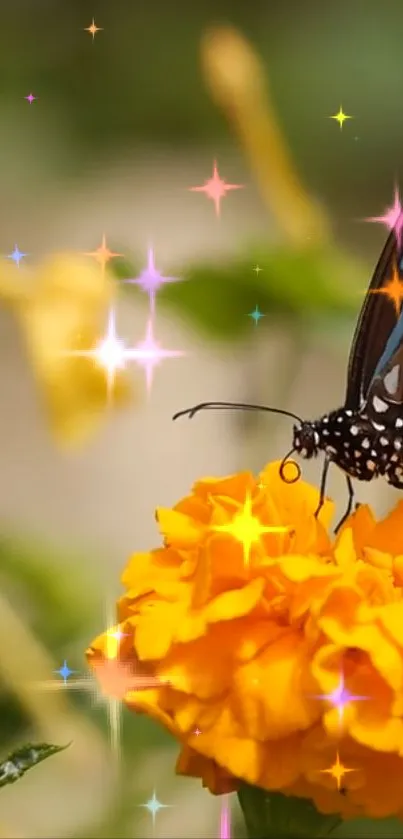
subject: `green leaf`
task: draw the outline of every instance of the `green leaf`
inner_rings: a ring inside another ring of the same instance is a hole
[[[0,787],[14,782],[21,778],[27,771],[49,757],[68,748],[69,744],[65,746],[59,746],[41,743],[43,744],[28,744],[10,754],[7,759],[0,763]]]
[[[233,340],[249,333],[256,328],[248,314],[258,305],[261,312],[266,316],[259,326],[269,326],[272,320],[321,320],[328,315],[344,317],[357,313],[366,285],[363,268],[351,257],[333,248],[306,248],[298,252],[282,245],[269,251],[255,248],[248,253],[221,263],[201,263],[178,271],[174,269],[168,274],[179,277],[182,281],[164,286],[159,293],[159,300],[172,308],[197,328],[208,336],[225,340]],[[116,260],[111,268],[118,280],[137,277],[140,272],[126,261]],[[134,285],[129,284],[121,286],[133,294],[144,294]],[[257,263],[262,270],[258,273],[252,269]]]
[[[330,836],[331,832],[342,822],[338,815],[323,815],[318,812],[312,802],[306,799],[285,796],[280,793],[268,792],[260,788],[243,783],[238,793],[238,797],[245,821],[249,839],[311,839]]]

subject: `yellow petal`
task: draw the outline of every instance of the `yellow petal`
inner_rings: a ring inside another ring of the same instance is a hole
[[[126,405],[131,397],[131,389],[126,375],[119,371],[109,394],[105,371],[93,358],[72,356],[68,353],[94,350],[105,332],[109,307],[112,302],[114,289],[111,279],[88,260],[67,254],[52,257],[41,266],[32,278],[29,296],[15,303],[15,312],[22,329],[34,375],[47,411],[52,431],[60,443],[79,442],[89,436],[98,425],[102,416],[111,405]]]
[[[187,548],[197,546],[205,529],[199,525],[189,516],[172,510],[162,508],[158,508],[156,512],[156,516],[160,531],[166,540],[169,546],[173,546],[177,548]]]
[[[215,598],[205,609],[206,618],[209,623],[230,620],[246,615],[257,605],[262,595],[265,585],[265,581],[261,579],[257,578],[241,589],[224,593]]]
[[[311,647],[293,632],[288,632],[259,653],[252,661],[237,669],[235,676],[235,682],[240,721],[245,732],[259,740],[279,739],[306,728],[320,715],[320,710],[312,699],[314,691],[314,682],[310,680],[308,663],[312,655]]]

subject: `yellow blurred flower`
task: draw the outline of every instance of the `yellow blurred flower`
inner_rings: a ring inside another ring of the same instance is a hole
[[[11,305],[22,329],[30,363],[50,420],[51,429],[60,443],[79,442],[93,432],[109,405],[125,405],[130,398],[131,389],[126,375],[119,371],[116,375],[112,392],[108,394],[105,370],[91,358],[68,355],[72,351],[87,351],[95,348],[105,332],[109,308],[113,302],[114,286],[112,279],[88,258],[70,254],[51,256],[34,271],[24,267],[18,268],[4,260],[0,262],[0,299]]]
[[[273,463],[256,479],[250,473],[197,481],[191,493],[171,510],[156,511],[165,546],[132,557],[122,577],[126,592],[118,603],[119,631],[125,634],[112,650],[108,633],[96,638],[86,656],[95,670],[114,658],[131,671],[124,695],[125,704],[160,721],[182,743],[177,772],[198,777],[216,794],[238,788],[240,779],[264,789],[314,800],[318,811],[349,817],[403,815],[403,508],[403,503],[378,524],[367,507],[360,507],[334,539],[327,533],[334,506],[327,500],[317,521],[318,491],[303,482],[285,484],[279,476],[279,463]],[[244,509],[247,502],[259,524],[246,561],[240,534],[227,526]],[[341,711],[329,695],[342,686],[358,699],[350,699]],[[340,781],[333,770],[338,758],[346,771]],[[288,532],[263,532],[266,526],[289,526]],[[155,678],[155,686],[142,688],[140,678]]]

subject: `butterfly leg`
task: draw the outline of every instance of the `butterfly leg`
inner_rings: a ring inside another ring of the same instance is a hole
[[[350,476],[346,474],[346,478],[348,493],[348,502],[346,512],[338,523],[335,529],[336,534],[340,528],[349,516],[351,512],[353,504],[354,498],[354,490],[352,482]]]
[[[321,479],[319,499],[319,503],[314,515],[317,518],[323,506],[325,498],[326,490],[326,485],[329,467],[331,461],[327,458],[325,458],[322,473]]]

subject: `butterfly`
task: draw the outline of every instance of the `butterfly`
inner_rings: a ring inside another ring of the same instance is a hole
[[[281,414],[294,419],[292,447],[281,463],[280,472],[285,481],[285,464],[294,453],[308,460],[323,453],[324,457],[317,516],[324,503],[329,467],[334,462],[345,474],[348,493],[348,505],[344,515],[337,525],[337,531],[351,512],[354,500],[353,480],[370,481],[382,475],[390,485],[403,490],[403,311],[397,312],[387,288],[392,279],[403,283],[403,248],[397,231],[401,229],[402,217],[391,231],[374,272],[361,309],[353,338],[348,366],[346,395],[343,406],[326,414],[315,420],[304,420],[290,411],[245,403],[207,402],[177,413],[172,419],[185,415],[191,418],[201,410],[214,409],[258,410]],[[293,482],[301,476],[298,466],[297,471],[289,482]]]

